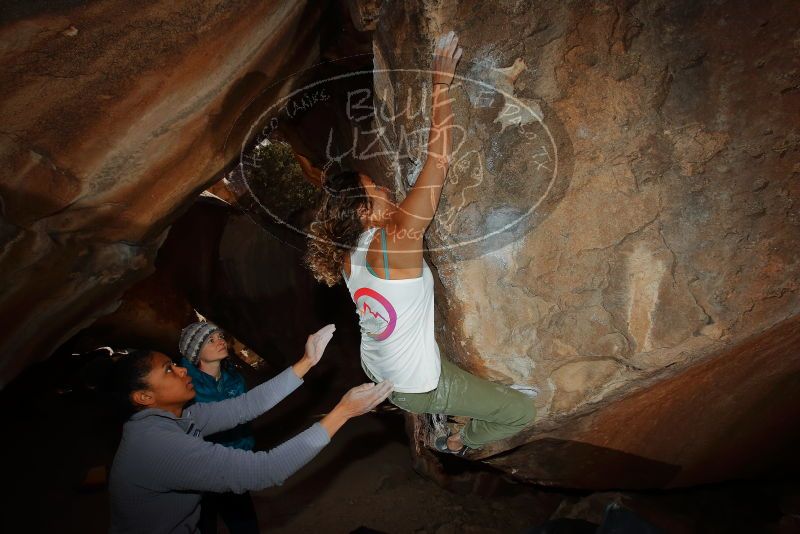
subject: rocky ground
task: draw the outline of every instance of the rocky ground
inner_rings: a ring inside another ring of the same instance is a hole
[[[486,488],[498,494],[489,497],[474,493],[459,494],[441,488],[412,471],[408,446],[399,416],[394,413],[380,416],[368,416],[348,425],[316,461],[284,486],[258,493],[255,498],[264,529],[269,532],[284,533],[313,532],[349,533],[361,527],[389,533],[446,533],[463,531],[463,527],[468,526],[468,532],[521,532],[526,528],[545,520],[561,499],[560,495],[548,492],[540,495],[513,484],[503,483],[498,487]]]

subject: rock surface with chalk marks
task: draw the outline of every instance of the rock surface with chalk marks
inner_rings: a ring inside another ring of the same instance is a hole
[[[488,379],[536,387],[539,424],[522,435],[473,455],[521,478],[542,483],[590,487],[666,487],[745,476],[765,470],[764,449],[785,451],[791,440],[778,430],[760,444],[757,437],[800,414],[800,395],[790,377],[800,370],[797,328],[800,308],[799,137],[800,93],[797,89],[800,55],[791,44],[800,20],[788,3],[703,5],[687,1],[662,4],[611,2],[472,3],[419,0],[398,5],[384,1],[374,40],[376,66],[383,69],[429,64],[432,41],[440,31],[456,30],[464,53],[452,93],[455,118],[453,166],[427,244],[440,281],[437,296],[439,342],[446,357]],[[381,95],[418,94],[428,80],[421,75],[376,78],[376,89],[392,80],[388,90],[375,92],[380,105],[398,106]],[[386,129],[418,129],[423,119],[399,116]],[[401,156],[397,168],[401,176],[414,166]],[[764,403],[777,408],[767,416]]]

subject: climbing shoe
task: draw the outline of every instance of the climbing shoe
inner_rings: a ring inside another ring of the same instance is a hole
[[[451,454],[458,456],[464,456],[468,452],[469,448],[464,444],[459,450],[453,450],[448,447],[447,442],[449,435],[444,435],[436,438],[434,445],[437,451],[444,453]]]

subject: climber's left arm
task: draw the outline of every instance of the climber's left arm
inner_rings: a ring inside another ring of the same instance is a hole
[[[427,157],[423,167],[415,183],[404,200],[400,205],[392,221],[399,229],[408,230],[404,235],[415,236],[420,240],[435,214],[448,170],[452,147],[452,133],[453,117],[449,87],[452,82],[456,66],[462,54],[462,50],[458,45],[458,38],[453,31],[440,37],[437,42],[432,65],[432,80],[433,86],[431,123],[427,148]]]

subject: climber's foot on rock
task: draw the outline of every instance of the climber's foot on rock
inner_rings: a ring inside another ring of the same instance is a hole
[[[441,452],[460,456],[464,456],[470,448],[464,445],[460,433],[458,433],[438,437],[435,441],[435,448]]]
[[[447,438],[447,446],[450,451],[454,452],[458,452],[465,447],[462,439],[460,433],[455,434],[451,435]]]

